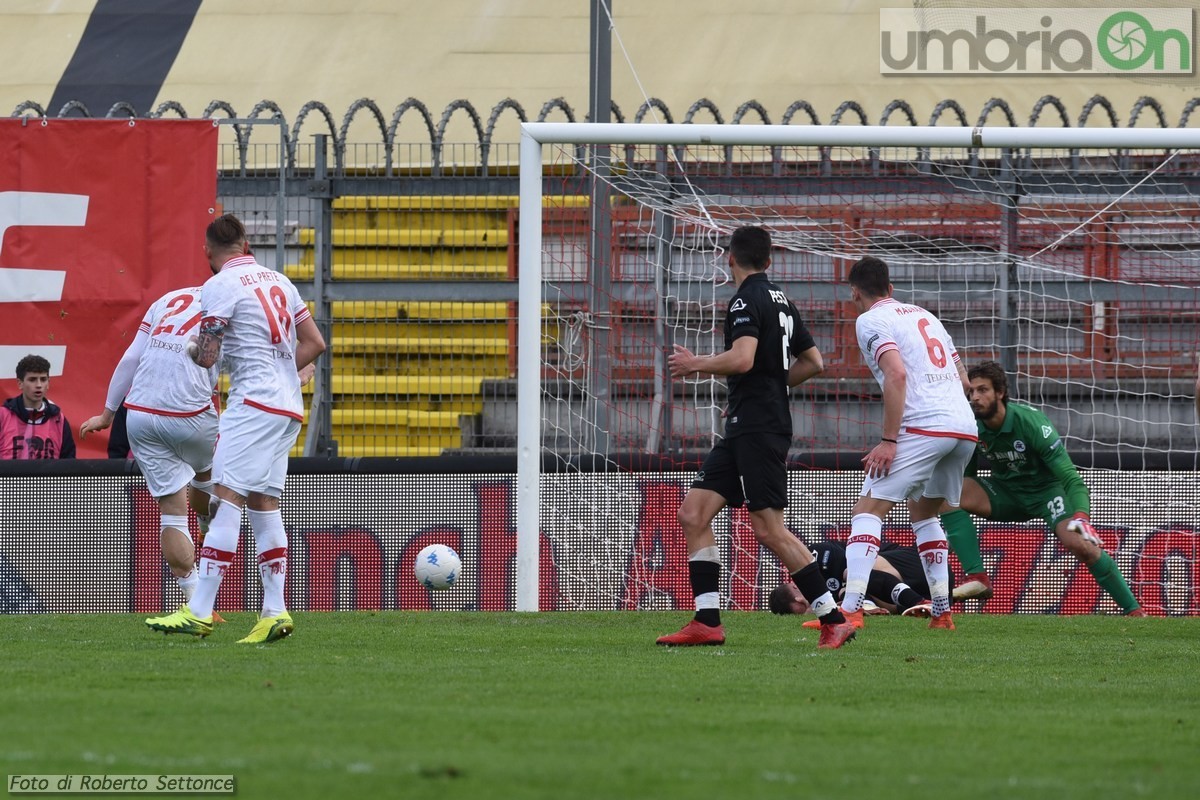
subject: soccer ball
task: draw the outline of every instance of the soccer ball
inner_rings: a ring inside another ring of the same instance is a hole
[[[444,590],[453,586],[461,570],[461,561],[457,553],[451,548],[443,544],[433,544],[422,549],[415,559],[414,574],[418,581],[427,588],[435,590]]]

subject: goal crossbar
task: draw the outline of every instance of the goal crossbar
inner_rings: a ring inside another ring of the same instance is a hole
[[[1079,149],[1096,148],[1133,149],[1145,148],[1188,149],[1200,147],[1200,128],[1057,128],[900,126],[830,126],[587,123],[541,123],[521,124],[522,142],[527,137],[539,144],[653,145],[748,145],[771,146],[1016,148],[1038,147]]]

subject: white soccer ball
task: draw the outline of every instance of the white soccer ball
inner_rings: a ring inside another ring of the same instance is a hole
[[[461,561],[457,553],[451,548],[443,544],[433,544],[422,549],[415,559],[414,574],[418,581],[427,588],[435,590],[444,590],[453,586],[461,571]]]

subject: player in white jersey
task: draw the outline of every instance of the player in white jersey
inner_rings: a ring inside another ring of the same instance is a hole
[[[939,320],[925,308],[893,300],[888,267],[881,259],[869,257],[859,260],[848,273],[853,301],[860,313],[855,324],[859,346],[882,391],[884,408],[881,441],[863,459],[866,474],[860,496],[852,512],[851,533],[846,547],[847,579],[842,611],[859,624],[871,568],[880,547],[883,520],[897,502],[906,501],[931,594],[932,610],[931,628],[954,629],[949,607],[948,542],[937,515],[944,501],[957,508],[960,500],[964,470],[974,451],[978,430],[966,396],[970,384],[949,334]]]
[[[230,390],[214,459],[214,494],[218,501],[200,558],[198,584],[190,603],[171,615],[146,621],[153,630],[206,637],[212,630],[212,609],[221,580],[236,554],[244,506],[253,531],[263,589],[263,605],[258,622],[241,643],[273,642],[290,634],[294,626],[284,600],[287,559],[287,540],[278,503],[285,484],[289,453],[300,430],[304,411],[298,370],[309,366],[325,349],[324,339],[294,285],[282,274],[258,264],[249,253],[244,226],[235,216],[226,214],[207,227],[205,251],[214,274],[202,288],[203,308],[198,335],[187,351],[200,368],[211,369],[222,357],[230,378]]]
[[[169,291],[150,306],[112,375],[103,412],[82,423],[79,436],[109,428],[123,401],[128,412],[127,427],[130,447],[160,511],[162,551],[173,575],[177,578],[187,603],[196,585],[195,546],[188,531],[187,514],[189,494],[203,531],[207,528],[212,465],[218,425],[213,393],[217,378],[217,368],[197,369],[184,351],[190,336],[197,332],[201,317],[200,286]]]

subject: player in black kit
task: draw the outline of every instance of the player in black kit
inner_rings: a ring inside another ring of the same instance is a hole
[[[677,344],[668,362],[672,376],[680,379],[698,373],[727,376],[728,403],[725,434],[708,455],[677,512],[689,552],[689,578],[696,604],[695,618],[676,633],[658,638],[657,644],[671,646],[720,645],[726,640],[720,617],[720,556],[711,523],[724,506],[747,506],[754,536],[780,559],[822,623],[818,648],[835,649],[854,636],[854,628],[841,614],[808,548],[785,527],[783,511],[787,504],[787,455],[793,435],[788,390],[823,371],[823,359],[794,305],[765,274],[771,262],[771,238],[762,227],[744,226],[733,231],[729,249],[729,265],[737,290],[727,309],[724,352],[702,357]]]
[[[928,582],[916,547],[904,547],[891,542],[883,542],[869,577],[867,596],[880,608],[889,613],[911,616],[928,617],[931,611]],[[844,544],[837,542],[826,542],[814,546],[812,550],[827,586],[836,597],[844,590],[847,564]],[[793,583],[785,582],[770,593],[768,600],[768,608],[775,614],[803,614],[808,612],[808,605]]]

